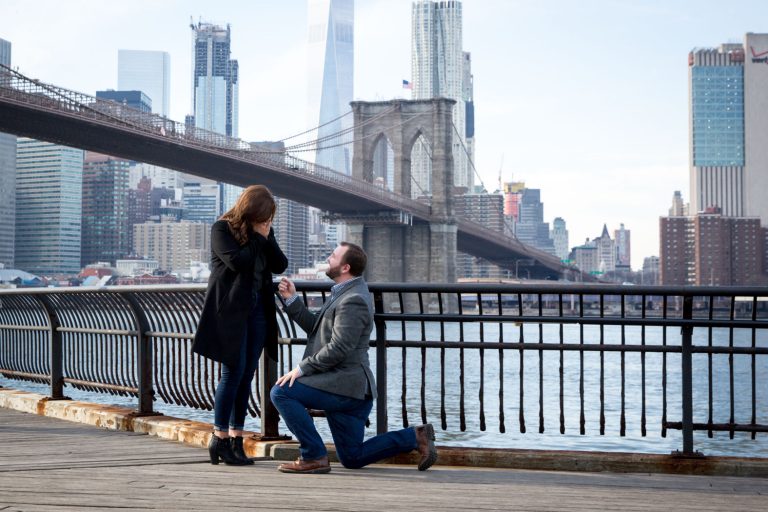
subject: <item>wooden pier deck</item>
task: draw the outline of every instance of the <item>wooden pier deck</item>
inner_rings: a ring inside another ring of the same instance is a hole
[[[276,471],[277,461],[261,460],[251,467],[212,466],[207,460],[207,450],[140,434],[111,430],[0,408],[0,511],[131,510],[301,510],[324,511],[502,510],[506,511],[531,510],[585,511],[590,510],[674,510],[679,511],[766,510],[768,503],[768,479],[762,478],[616,473],[579,473],[437,466],[423,473],[411,466],[379,465],[360,470],[347,470],[335,463],[329,475],[285,475]]]

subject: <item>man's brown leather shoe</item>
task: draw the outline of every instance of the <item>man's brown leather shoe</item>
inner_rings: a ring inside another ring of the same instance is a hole
[[[293,462],[281,464],[278,468],[279,471],[285,473],[303,473],[308,474],[329,473],[331,469],[327,456],[320,459],[314,460],[302,460],[300,458]]]
[[[437,461],[438,455],[434,442],[435,438],[434,427],[430,424],[427,424],[415,427],[416,438],[418,444],[417,448],[421,456],[418,466],[418,471],[424,471],[433,465]]]

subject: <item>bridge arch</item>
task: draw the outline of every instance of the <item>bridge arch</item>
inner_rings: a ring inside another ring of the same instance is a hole
[[[451,148],[453,136],[452,125],[452,109],[455,101],[447,98],[435,98],[427,100],[394,100],[383,102],[351,102],[354,120],[353,177],[373,183],[374,153],[381,136],[385,135],[392,145],[394,155],[393,192],[411,197],[412,191],[411,153],[414,145],[421,135],[428,143],[431,155],[432,213],[446,219],[453,218],[453,204],[452,193],[454,178],[453,157]]]

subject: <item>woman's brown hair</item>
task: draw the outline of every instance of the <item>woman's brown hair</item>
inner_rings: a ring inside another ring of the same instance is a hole
[[[245,189],[241,194],[232,208],[220,217],[220,220],[224,220],[228,222],[231,232],[240,245],[244,245],[248,242],[249,236],[253,223],[265,222],[273,218],[276,210],[276,204],[274,198],[268,188],[262,185],[252,185]]]

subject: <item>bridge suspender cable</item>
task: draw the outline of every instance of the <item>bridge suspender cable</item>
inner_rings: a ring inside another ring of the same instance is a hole
[[[460,134],[454,123],[452,122],[452,126],[455,132],[463,150],[467,157],[468,162],[481,185],[486,191],[487,189],[468,152]],[[512,238],[519,241],[514,232],[514,227],[510,226],[506,215],[504,215],[503,206],[501,211],[500,211],[503,224],[507,227]],[[527,248],[524,244],[523,248],[527,253]]]
[[[288,140],[302,136],[315,131],[320,128],[335,122],[351,114],[354,111],[350,110],[345,113],[339,116],[317,126],[309,129],[303,132],[275,141],[276,142],[284,142]]]

